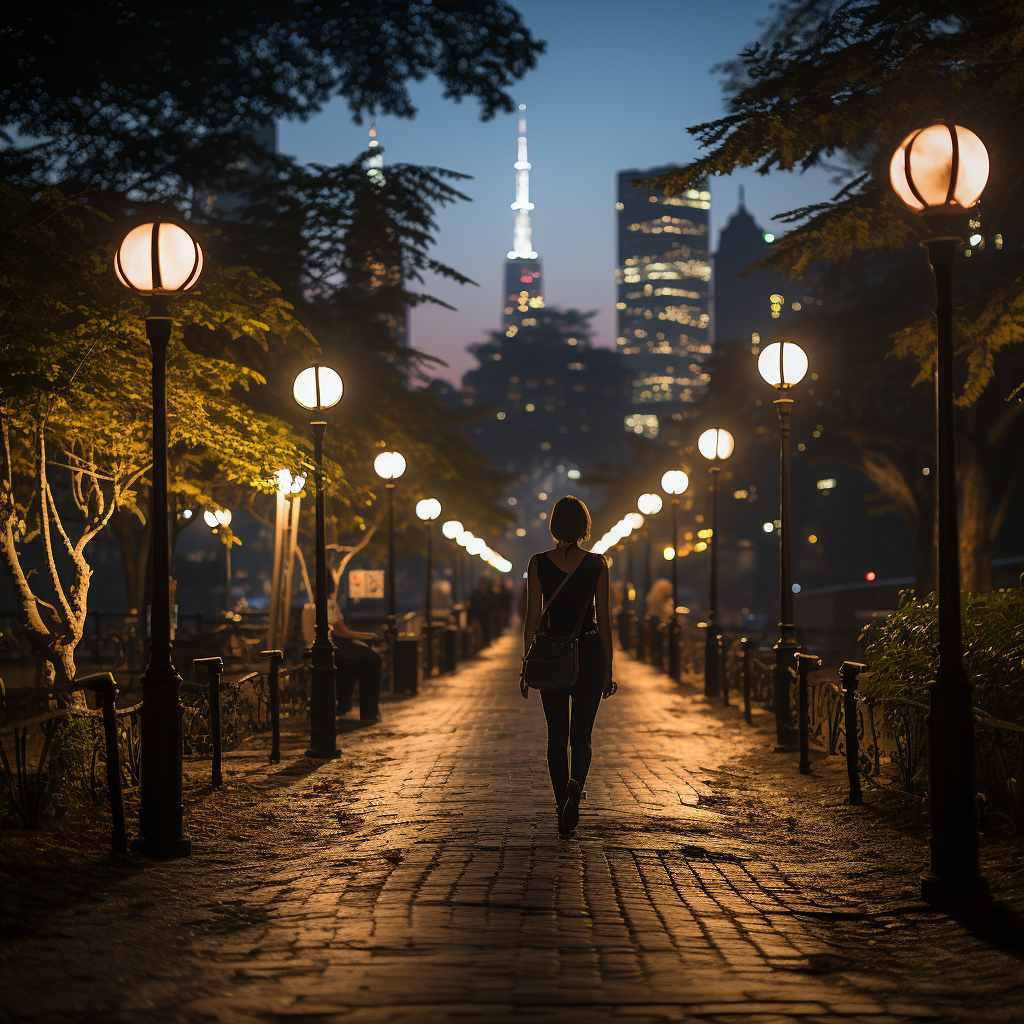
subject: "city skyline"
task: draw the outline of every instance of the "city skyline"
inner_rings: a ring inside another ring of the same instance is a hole
[[[758,20],[769,16],[768,0],[730,0],[728,19],[695,3],[651,1],[632,5],[628,19],[614,4],[596,0],[581,20],[579,4],[554,5],[527,0],[517,5],[533,30],[550,44],[538,68],[513,90],[517,100],[528,106],[532,162],[533,246],[543,257],[546,305],[596,311],[596,344],[616,347],[615,230],[616,175],[624,169],[686,162],[699,152],[686,127],[720,116],[723,110],[719,76],[708,72],[759,36]],[[435,256],[476,279],[478,288],[427,278],[427,290],[457,308],[421,307],[410,312],[410,344],[445,360],[450,365],[435,372],[456,384],[474,362],[464,348],[501,326],[503,259],[509,247],[511,178],[508,165],[515,146],[518,111],[483,124],[474,103],[452,104],[429,80],[412,89],[420,113],[411,121],[378,116],[376,129],[388,163],[409,162],[447,167],[474,175],[460,186],[473,200],[439,212]],[[745,185],[749,210],[767,230],[783,231],[772,216],[835,192],[828,173],[759,175],[749,170],[709,182],[712,199],[711,237],[715,248],[719,232],[738,205],[739,185]],[[342,102],[335,102],[310,122],[280,125],[281,149],[302,159],[327,163],[350,159],[365,148],[367,125],[353,124]],[[679,40],[700,40],[700,59],[679,60]],[[660,88],[679,98],[677,103],[652,102]],[[651,78],[654,68],[662,69],[661,79]]]

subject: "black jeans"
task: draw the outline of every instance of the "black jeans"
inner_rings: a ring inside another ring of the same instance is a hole
[[[556,802],[560,807],[565,801],[567,783],[570,777],[584,787],[592,758],[591,734],[602,697],[605,663],[603,646],[598,633],[583,634],[580,640],[580,667],[577,682],[571,689],[542,691],[541,695],[547,726],[547,757],[551,782]]]

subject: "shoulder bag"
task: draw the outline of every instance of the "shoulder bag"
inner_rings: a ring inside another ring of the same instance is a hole
[[[526,689],[549,690],[568,689],[577,681],[579,669],[579,637],[593,594],[585,601],[574,631],[570,636],[552,636],[546,630],[538,629],[522,662],[520,684],[525,696]],[[587,552],[577,565],[563,580],[542,607],[540,619],[542,623],[552,604],[571,577],[587,558]]]

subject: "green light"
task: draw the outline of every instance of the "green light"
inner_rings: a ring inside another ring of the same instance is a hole
[[[765,242],[770,244],[774,242],[776,237],[774,233],[767,232],[763,234],[763,238]]]

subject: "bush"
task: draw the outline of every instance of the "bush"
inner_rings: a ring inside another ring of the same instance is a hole
[[[1000,719],[1024,724],[1024,590],[1003,590],[962,595],[962,619],[965,673],[973,686],[973,704],[979,711]],[[928,703],[927,684],[934,679],[938,661],[937,594],[917,600],[912,591],[901,592],[897,609],[882,622],[870,626],[861,637],[867,643],[863,655],[870,669],[860,676],[859,688],[865,695],[880,698],[900,697]]]

